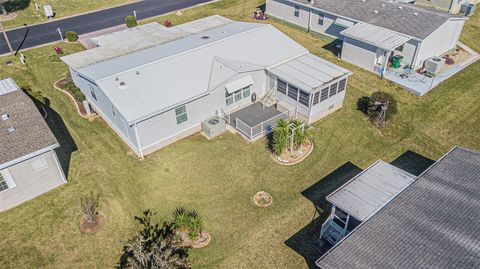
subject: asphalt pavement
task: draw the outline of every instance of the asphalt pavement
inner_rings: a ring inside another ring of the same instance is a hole
[[[145,0],[125,5],[97,11],[63,19],[53,20],[50,22],[29,26],[29,31],[27,37],[20,50],[37,46],[61,40],[60,35],[57,29],[60,29],[63,35],[67,31],[75,31],[79,35],[104,29],[124,24],[124,20],[127,15],[132,15],[135,10],[138,19],[144,19],[160,15],[166,13],[186,8],[211,1],[212,0]],[[26,28],[20,28],[7,31],[7,34],[14,50],[18,48],[22,41],[26,32]],[[0,34],[0,55],[10,52],[3,35]]]

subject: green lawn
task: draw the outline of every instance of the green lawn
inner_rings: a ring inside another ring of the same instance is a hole
[[[337,168],[348,162],[364,168],[379,158],[390,162],[409,149],[436,160],[452,147],[458,145],[480,150],[480,75],[480,61],[442,84],[424,97],[416,97],[407,91],[355,66],[337,60],[332,53],[322,48],[329,40],[275,20],[269,20],[278,28],[319,56],[350,69],[355,73],[349,81],[344,108],[314,124],[315,151],[303,163],[290,167],[279,166],[271,160],[263,140],[250,145],[237,135],[227,134],[209,142],[200,135],[194,135],[156,152],[142,161],[127,154],[128,149],[100,118],[91,123],[78,116],[67,97],[53,88],[53,82],[67,73],[67,67],[61,63],[49,63],[48,56],[54,53],[52,46],[26,51],[28,66],[17,65],[0,68],[0,77],[12,76],[20,86],[29,86],[44,93],[50,100],[52,109],[49,120],[63,147],[60,158],[69,163],[68,184],[0,215],[0,268],[110,268],[116,264],[122,247],[122,241],[130,237],[136,228],[132,217],[151,207],[165,220],[174,208],[181,205],[197,209],[204,218],[206,229],[214,238],[207,248],[190,251],[195,268],[306,268],[305,259],[287,246],[285,242],[310,223],[315,212],[314,205],[300,193]],[[397,98],[399,112],[381,133],[375,129],[356,109],[356,99],[377,90],[387,91]],[[233,19],[246,20],[261,0],[227,0],[186,10],[183,16],[169,15],[155,20],[171,19],[175,24],[214,14],[220,14]],[[91,190],[102,192],[101,210],[104,217],[103,229],[95,235],[81,235],[78,227],[80,216],[78,206],[78,198]],[[478,14],[469,21],[461,40],[478,50]],[[260,190],[266,190],[274,196],[274,204],[266,209],[255,208],[250,204],[251,195]],[[72,53],[82,49],[78,44],[60,44],[66,53]],[[320,192],[339,182],[324,182]],[[0,58],[2,65],[9,57]]]
[[[3,22],[3,23],[6,28],[10,28],[20,26],[24,24],[32,24],[47,21],[43,8],[44,5],[51,5],[53,10],[56,14],[55,18],[60,18],[74,15],[85,12],[89,12],[95,10],[128,3],[133,2],[135,0],[63,0],[15,0],[11,2],[18,2],[15,6],[15,11],[18,16],[14,19]],[[38,5],[40,10],[36,10],[35,6],[35,1]]]

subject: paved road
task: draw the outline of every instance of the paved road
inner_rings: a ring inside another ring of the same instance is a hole
[[[124,18],[128,15],[133,15],[133,11],[136,11],[138,19],[143,19],[160,15],[166,13],[211,1],[212,0],[145,0],[139,2],[86,14],[41,24],[31,26],[27,38],[22,46],[22,49],[28,48],[60,40],[59,34],[56,28],[60,28],[63,33],[69,30],[76,31],[79,35],[119,25],[124,23]],[[6,31],[14,50],[18,48],[26,32],[25,28]],[[0,34],[0,55],[10,52],[9,51],[3,35]]]

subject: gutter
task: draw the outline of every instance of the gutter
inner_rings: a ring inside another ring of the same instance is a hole
[[[61,146],[57,143],[47,147],[33,152],[13,160],[7,162],[0,165],[0,170],[4,169],[19,163],[37,156],[60,147]]]

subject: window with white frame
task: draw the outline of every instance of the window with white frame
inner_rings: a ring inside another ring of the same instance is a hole
[[[299,93],[299,102],[303,105],[307,107],[309,107],[310,101],[310,94],[302,90],[300,90]]]
[[[46,159],[45,156],[40,156],[38,157],[33,159],[29,162],[33,173],[35,173],[41,171],[49,167]]]
[[[295,17],[299,17],[300,7],[299,6],[295,6],[294,15]]]
[[[341,80],[338,84],[338,92],[344,91],[346,88],[346,79]]]
[[[182,106],[175,108],[176,120],[177,124],[180,124],[188,120],[187,114],[186,107],[187,106],[183,105]]]
[[[6,169],[0,171],[0,192],[11,188],[15,187],[15,184],[8,170]]]
[[[228,106],[232,104],[240,101],[246,98],[249,98],[251,93],[250,86],[246,86],[248,87],[243,88],[232,93],[228,93],[228,91],[225,92],[226,104]]]
[[[287,91],[287,82],[280,79],[277,79],[277,91],[278,91],[283,94],[286,95]]]
[[[336,94],[337,92],[337,88],[338,84],[337,83],[333,83],[335,84],[330,85],[330,89],[329,96],[330,97]]]
[[[323,26],[324,22],[324,15],[322,14],[318,14],[318,25]]]
[[[324,100],[328,99],[329,88],[327,87],[323,89],[322,88],[321,93],[320,102],[324,101]]]
[[[299,92],[298,88],[292,85],[288,84],[288,96],[294,100],[297,101],[298,99],[298,90]]]

